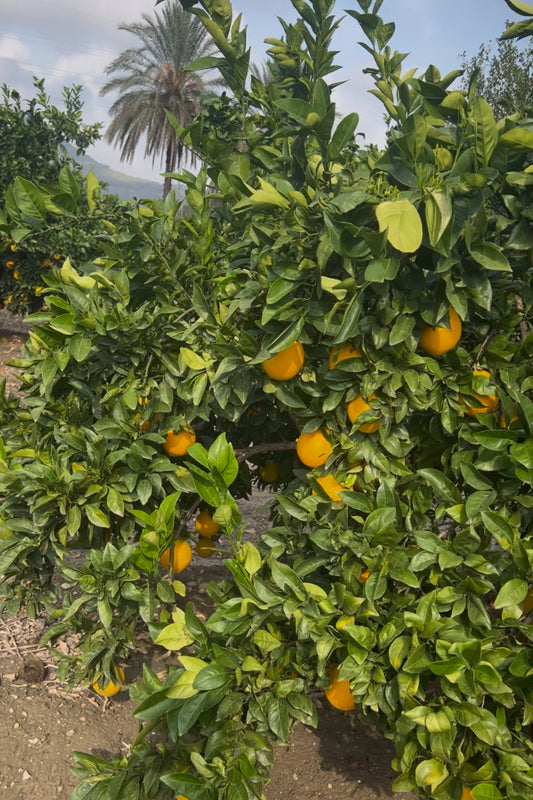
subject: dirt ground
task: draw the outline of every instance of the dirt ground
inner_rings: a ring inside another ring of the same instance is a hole
[[[127,752],[138,730],[138,724],[131,716],[135,706],[125,690],[106,702],[88,688],[66,692],[55,679],[55,666],[47,651],[39,648],[38,642],[44,628],[44,621],[30,621],[22,615],[14,619],[5,614],[0,620],[0,794],[1,800],[52,800],[68,797],[77,781],[70,771],[71,752],[77,750],[104,757]],[[391,793],[394,774],[390,767],[393,751],[391,744],[373,731],[359,724],[352,714],[338,711],[317,700],[319,720],[317,731],[298,725],[288,746],[277,748],[271,782],[265,792],[267,800],[390,800],[417,800],[413,793]],[[26,336],[27,326],[0,311],[0,377],[5,377],[8,391],[17,390],[16,372],[5,364],[18,355]],[[140,674],[144,660],[157,672],[165,674],[167,653],[144,641],[131,663],[124,665],[126,682],[132,683]],[[187,582],[189,596],[199,598],[203,595],[206,583],[221,574],[222,564],[210,561],[210,566],[196,556],[188,569]],[[263,495],[259,494],[244,504],[243,510],[250,535],[258,534],[268,522]]]

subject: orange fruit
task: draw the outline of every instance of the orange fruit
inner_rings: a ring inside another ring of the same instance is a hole
[[[332,475],[329,474],[324,476],[316,478],[316,480],[320,485],[326,494],[335,502],[343,502],[338,492],[347,491],[347,488],[336,480]]]
[[[325,696],[332,706],[340,710],[347,711],[355,709],[355,701],[350,689],[350,684],[348,680],[339,681],[339,671],[336,665],[329,670],[330,681],[330,685],[326,691]]]
[[[260,471],[260,476],[264,483],[270,483],[274,482],[278,479],[279,475],[279,470],[277,464],[272,460],[270,459],[265,462]]]
[[[473,800],[472,794],[470,788],[467,787],[463,787],[462,791],[461,800]]]
[[[183,429],[176,434],[172,429],[168,431],[163,447],[167,454],[174,456],[184,456],[187,452],[189,448],[196,440],[196,436],[193,430]]]
[[[424,351],[430,355],[437,356],[444,354],[455,347],[461,338],[462,328],[461,320],[453,308],[449,307],[449,315],[450,329],[443,327],[436,327],[428,326],[423,328],[419,340],[419,345]]]
[[[324,464],[332,452],[332,445],[319,429],[312,432],[300,435],[297,440],[296,445],[297,454],[301,462],[307,466],[312,468],[320,466]]]
[[[362,583],[366,583],[366,582],[369,578],[371,574],[371,572],[368,568],[364,570],[360,574],[359,578]]]
[[[117,665],[116,669],[120,682],[118,684],[111,681],[101,688],[98,682],[93,683],[92,687],[95,692],[101,696],[106,697],[110,697],[116,694],[122,689],[125,679],[124,673],[121,667]]]
[[[188,542],[183,539],[178,539],[174,542],[173,549],[173,572],[178,573],[184,570],[190,562],[192,557],[192,551]],[[160,557],[160,562],[165,569],[168,570],[170,565],[170,552],[171,548],[166,549]]]
[[[519,419],[515,408],[513,408],[512,416],[508,422],[504,414],[500,416],[499,424],[500,428],[504,428],[510,429],[514,422],[517,422]]]
[[[220,525],[214,522],[210,514],[207,510],[203,510],[197,517],[195,521],[195,528],[201,537],[210,537],[215,535],[220,529]]]
[[[340,347],[333,348],[330,352],[328,360],[329,368],[333,369],[340,361],[352,358],[361,357],[361,351],[357,348],[353,348],[350,343],[346,343]]]
[[[301,342],[294,342],[290,346],[261,363],[263,369],[269,377],[279,381],[285,381],[294,377],[301,369],[304,363],[304,350]]]
[[[211,539],[202,537],[198,539],[195,549],[198,556],[202,558],[207,558],[213,555],[215,551],[215,545]]]
[[[497,395],[483,395],[473,392],[473,396],[478,402],[480,406],[470,406],[460,397],[461,402],[465,405],[466,413],[473,417],[479,414],[483,414],[491,412],[497,407],[499,401]],[[473,370],[473,376],[482,376],[491,379],[491,373],[486,370]]]
[[[347,405],[347,409],[348,417],[353,424],[362,412],[368,410],[371,406],[359,395]],[[380,426],[380,420],[377,421],[363,424],[358,427],[358,431],[365,433],[372,433],[378,430]],[[368,399],[371,400],[377,396],[373,392]]]
[[[180,795],[176,797],[176,800],[188,800],[188,798],[183,795]]]
[[[523,615],[528,615],[533,609],[533,588],[529,588],[526,596],[523,602],[522,611],[523,609]]]

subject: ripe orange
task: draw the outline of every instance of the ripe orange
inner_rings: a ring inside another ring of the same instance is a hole
[[[513,425],[513,423],[517,422],[519,419],[515,408],[513,408],[512,415],[508,422],[504,414],[500,416],[499,424],[500,428],[504,428],[510,429]]]
[[[419,340],[419,345],[424,351],[430,355],[437,356],[444,354],[455,347],[461,338],[462,328],[461,320],[453,308],[449,307],[449,315],[450,329],[443,327],[437,327],[427,326],[422,331]]]
[[[329,670],[330,681],[330,685],[326,691],[325,696],[332,706],[340,710],[349,711],[355,709],[355,701],[350,689],[350,684],[348,680],[339,681],[339,671],[336,665]]]
[[[270,459],[265,462],[260,471],[260,476],[264,483],[270,483],[274,482],[278,479],[279,475],[279,470],[277,464],[272,460]]]
[[[364,570],[360,574],[359,578],[362,583],[366,583],[366,582],[369,578],[371,574],[371,572],[368,568]]]
[[[180,795],[176,797],[176,800],[189,800],[184,795]]]
[[[215,535],[220,529],[220,525],[214,522],[210,514],[207,510],[203,510],[197,517],[195,521],[195,527],[201,537],[210,537]]]
[[[328,496],[335,502],[342,502],[339,492],[347,491],[346,487],[335,479],[332,475],[329,474],[324,476],[316,478],[317,481]]]
[[[202,558],[207,558],[213,555],[215,551],[215,545],[211,539],[204,537],[198,539],[195,549],[198,556]]]
[[[523,602],[522,611],[523,609],[523,615],[528,615],[533,609],[533,588],[529,588],[526,596]]]
[[[117,666],[116,670],[120,681],[118,684],[111,681],[101,688],[98,682],[93,683],[92,687],[95,692],[101,696],[106,697],[110,697],[116,694],[122,689],[125,679],[124,673],[121,667]]]
[[[268,376],[276,380],[285,381],[294,377],[301,369],[304,363],[304,350],[301,342],[294,342],[293,344],[263,362],[261,366]]]
[[[368,410],[371,406],[359,395],[347,405],[347,410],[348,416],[351,422],[354,423],[360,414],[364,411]],[[377,421],[363,424],[358,427],[358,431],[365,433],[372,433],[378,430],[380,426],[380,420]],[[371,400],[377,396],[373,392],[368,399]]]
[[[314,432],[302,434],[298,437],[296,444],[297,455],[302,463],[309,467],[318,467],[325,463],[332,452],[332,446],[320,430],[315,430]]]
[[[190,562],[192,557],[192,551],[188,542],[183,539],[178,539],[174,542],[173,549],[173,572],[178,573],[184,570]],[[170,552],[171,548],[166,549],[160,557],[160,562],[165,569],[168,570],[170,565]]]
[[[189,448],[196,440],[196,436],[193,430],[183,429],[176,434],[172,429],[168,431],[163,447],[167,454],[174,456],[184,456],[187,452]]]
[[[467,414],[473,417],[479,414],[483,414],[491,412],[497,407],[499,401],[497,395],[483,395],[473,392],[473,396],[478,402],[480,406],[470,406],[460,397],[461,402],[464,403]],[[482,376],[491,379],[491,373],[486,370],[473,370],[473,376]]]
[[[346,343],[340,347],[333,348],[330,352],[328,360],[329,368],[332,369],[341,361],[347,359],[361,357],[361,351],[357,348],[353,348],[350,343]]]
[[[461,800],[473,800],[472,794],[470,789],[467,787],[463,787],[462,791]]]

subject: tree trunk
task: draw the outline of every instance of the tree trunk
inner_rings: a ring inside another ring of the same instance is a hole
[[[173,147],[173,143],[169,140],[166,147],[165,168],[166,173],[172,172],[174,168]],[[163,195],[163,199],[165,199],[170,191],[171,187],[171,178],[167,176],[164,178]]]

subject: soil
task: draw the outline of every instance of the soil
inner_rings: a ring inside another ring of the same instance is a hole
[[[15,618],[5,615],[0,618],[0,784],[1,800],[28,800],[37,796],[42,800],[67,799],[77,782],[70,769],[72,751],[76,750],[107,758],[126,753],[138,730],[138,723],[131,717],[135,706],[125,690],[106,701],[87,688],[67,692],[55,678],[55,664],[47,651],[37,644],[46,624],[41,620],[30,620],[21,613]],[[317,699],[319,726],[317,731],[298,724],[287,746],[277,748],[271,782],[265,792],[267,800],[390,800],[417,800],[413,793],[391,793],[394,774],[390,767],[393,746],[373,730],[363,726],[349,713],[337,711]],[[18,393],[17,372],[6,363],[18,357],[30,326],[0,311],[0,378],[5,378],[7,392]],[[205,599],[205,585],[223,574],[224,568],[219,558],[211,559],[209,564],[195,556],[187,572],[188,593],[200,610]],[[170,654],[142,639],[134,659],[124,666],[127,684],[140,675],[143,662],[148,662],[155,671],[164,676]],[[250,536],[258,535],[268,523],[264,494],[259,493],[242,505]]]

